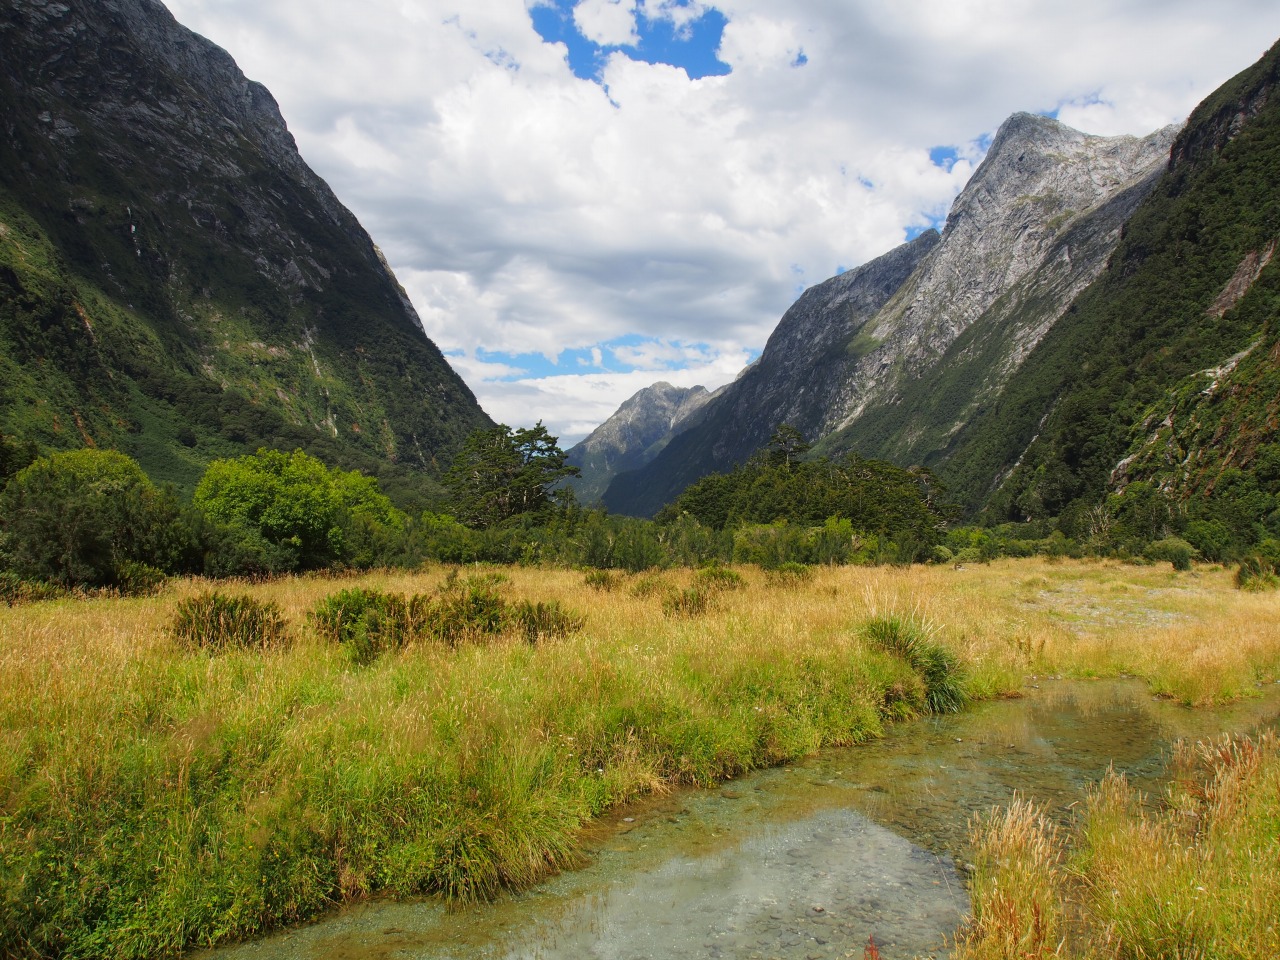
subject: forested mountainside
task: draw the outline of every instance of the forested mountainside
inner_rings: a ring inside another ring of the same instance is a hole
[[[419,319],[366,231],[303,161],[269,91],[245,78],[227,52],[180,26],[157,0],[13,0],[0,15],[0,373],[0,434],[49,449],[116,447],[135,457],[152,477],[190,487],[211,459],[267,446],[305,449],[332,463],[380,474],[391,489],[429,482],[472,429],[491,423],[422,329]]]
[[[1277,443],[1280,402],[1280,268],[1273,258],[1280,230],[1280,48],[1279,43],[1258,63],[1227,83],[1198,107],[1174,144],[1166,174],[1126,225],[1124,237],[1106,271],[1032,352],[998,399],[964,426],[942,471],[971,504],[985,504],[992,519],[1064,516],[1077,531],[1086,527],[1088,508],[1105,494],[1131,489],[1137,480],[1166,493],[1177,507],[1240,537],[1280,534],[1280,447]]]
[[[1144,138],[1087,136],[1048,118],[1019,113],[1002,125],[983,163],[957,199],[940,236],[932,231],[868,264],[809,289],[783,317],[758,362],[692,418],[647,467],[615,478],[602,499],[612,511],[649,515],[698,478],[744,462],[783,423],[796,427],[823,453],[855,452],[907,464],[935,462],[947,452],[953,437],[994,396],[1082,289],[1101,273],[1127,219],[1158,178],[1176,131],[1172,127]]]

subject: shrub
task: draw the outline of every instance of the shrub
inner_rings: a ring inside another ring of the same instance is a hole
[[[1196,553],[1195,548],[1185,540],[1175,537],[1170,537],[1149,544],[1143,551],[1143,556],[1147,559],[1154,561],[1169,561],[1174,569],[1180,571],[1187,571],[1191,569],[1193,559]]]
[[[63,596],[66,592],[58,586],[39,581],[24,580],[11,571],[0,571],[0,599],[9,607]]]
[[[510,619],[523,633],[527,642],[536,643],[541,640],[562,638],[581,629],[585,623],[585,617],[573,611],[565,609],[558,601],[534,602],[523,600],[513,606]]]
[[[719,567],[708,567],[701,570],[694,576],[692,585],[693,589],[709,593],[714,593],[731,590],[742,590],[746,588],[746,581],[740,574],[735,571]]]
[[[457,583],[448,584],[439,597],[431,601],[428,628],[436,638],[455,646],[461,642],[498,634],[511,623],[511,614],[508,604],[484,578],[476,578]]]
[[[926,703],[932,713],[956,713],[967,701],[960,662],[954,654],[933,639],[935,628],[917,618],[905,618],[895,614],[873,618],[862,624],[861,638],[871,646],[901,658],[924,682]]]
[[[135,461],[120,452],[84,448],[39,459],[15,474],[0,494],[0,531],[9,568],[24,580],[46,580],[68,587],[118,585],[121,566],[128,563],[168,566],[182,533],[179,508],[173,492],[156,488]]]
[[[144,563],[125,561],[116,570],[116,585],[121,594],[135,597],[156,595],[169,577],[163,570]]]
[[[587,587],[602,592],[611,592],[620,585],[621,579],[618,575],[608,570],[597,569],[589,571],[585,576],[584,582]]]
[[[644,599],[667,591],[670,586],[669,580],[661,574],[649,574],[637,578],[630,588],[630,592],[633,597],[640,599]]]
[[[211,462],[197,488],[192,501],[211,521],[235,530],[227,546],[231,553],[219,562],[231,567],[239,556],[255,568],[264,563],[273,569],[314,569],[339,564],[367,564],[389,548],[386,541],[403,528],[404,517],[381,492],[376,481],[359,473],[333,469],[299,450],[289,454],[263,448],[253,455]]]
[[[265,648],[282,641],[287,633],[287,624],[278,606],[271,602],[262,602],[246,594],[233,595],[211,590],[179,602],[169,629],[174,638],[188,646],[213,649],[236,648]]]
[[[408,601],[401,595],[364,588],[350,588],[324,598],[310,614],[311,622],[320,636],[348,646],[353,662],[363,664],[371,662],[385,651],[402,647],[419,634],[422,622],[427,618],[425,599],[417,595]]]
[[[803,563],[788,562],[780,565],[776,568],[766,571],[765,578],[767,584],[777,587],[794,587],[813,580],[813,569]]]
[[[684,590],[672,593],[663,598],[662,605],[664,614],[669,617],[690,617],[702,615],[712,608],[714,596],[714,592],[694,586]]]

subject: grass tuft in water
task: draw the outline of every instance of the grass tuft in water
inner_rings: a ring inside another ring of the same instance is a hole
[[[934,639],[938,628],[919,617],[890,614],[871,618],[862,624],[860,636],[869,645],[901,658],[921,677],[925,687],[925,699],[932,713],[957,713],[968,700],[961,664],[957,656]]]

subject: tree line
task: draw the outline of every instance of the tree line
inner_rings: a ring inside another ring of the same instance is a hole
[[[415,517],[398,508],[369,475],[328,466],[309,454],[268,449],[210,464],[191,497],[183,501],[172,487],[155,485],[134,460],[119,451],[86,449],[37,456],[35,449],[0,436],[0,569],[9,580],[77,587],[143,589],[170,574],[261,577],[308,570],[416,565],[426,560],[453,562],[544,563],[634,570],[718,562],[788,563],[903,562],[926,559],[941,540],[947,511],[939,508],[931,476],[853,457],[837,462],[802,460],[808,448],[794,431],[780,430],[768,448],[736,471],[700,481],[657,520],[620,517],[578,505],[565,481],[576,474],[554,436],[541,424],[520,430],[501,425],[472,432],[443,478],[449,498]]]

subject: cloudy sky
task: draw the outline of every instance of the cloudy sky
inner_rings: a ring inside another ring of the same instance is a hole
[[[733,378],[759,351],[783,312],[803,288],[864,262],[940,222],[1000,123],[1014,111],[1045,112],[1092,134],[1142,134],[1185,117],[1201,97],[1260,57],[1280,33],[1280,3],[1270,0],[611,0],[164,0],[181,22],[228,49],[247,75],[271,88],[307,162],[324,177],[380,244],[437,343],[495,419],[518,427],[542,418],[567,448],[613,412],[623,399],[656,380],[713,388]]]

